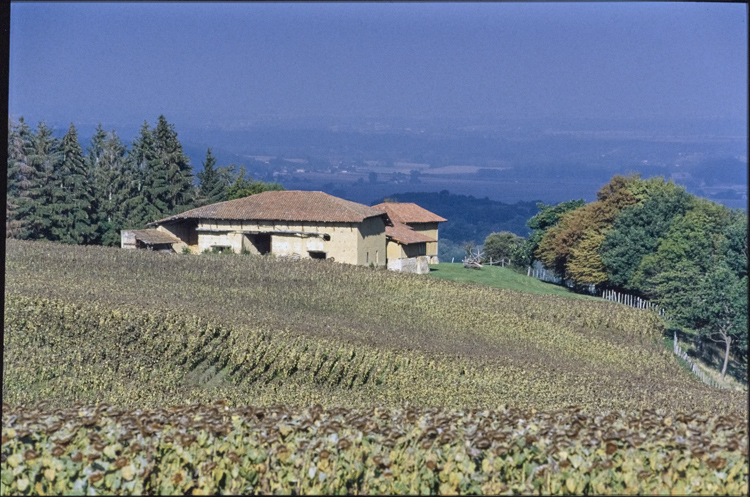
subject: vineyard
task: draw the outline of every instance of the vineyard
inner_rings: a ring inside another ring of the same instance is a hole
[[[552,411],[523,410],[505,407],[493,410],[345,408],[323,409],[320,405],[297,411],[282,407],[179,406],[167,409],[126,411],[102,404],[98,406],[56,410],[43,407],[30,411],[3,407],[2,474],[4,494],[169,494],[268,494],[282,492],[300,494],[488,494],[515,493],[557,495],[609,494],[746,495],[748,435],[744,420],[695,412],[670,417],[659,411],[645,411],[635,415],[612,411],[591,417],[574,408]]]
[[[659,316],[601,300],[530,294],[312,260],[291,261],[243,255],[176,255],[9,240],[7,245],[3,369],[3,494],[68,491],[108,493],[265,492],[293,486],[305,494],[345,489],[351,493],[539,492],[544,493],[654,493],[681,483],[684,492],[740,494],[747,490],[747,429],[747,398],[745,393],[713,389],[686,372],[663,344]],[[392,462],[368,470],[375,457]]]

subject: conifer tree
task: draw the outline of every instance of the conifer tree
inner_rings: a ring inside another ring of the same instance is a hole
[[[75,126],[71,124],[68,131],[63,137],[61,147],[61,160],[53,170],[52,176],[53,180],[52,199],[50,207],[53,214],[53,221],[50,227],[51,240],[74,244],[91,243],[94,239],[96,225],[93,219],[93,203],[92,187]]]
[[[24,222],[18,211],[20,205],[27,200],[34,170],[29,165],[28,156],[31,152],[31,142],[33,134],[21,116],[17,125],[9,118],[8,124],[8,151],[6,196],[6,237],[20,238],[23,231]]]
[[[102,138],[92,142],[92,146],[89,150],[89,161],[94,164],[93,173],[98,209],[97,215],[98,223],[98,243],[109,246],[120,244],[120,230],[126,228],[124,224],[125,218],[124,203],[131,195],[130,171],[125,167],[126,155],[127,150],[114,130]]]
[[[229,185],[226,174],[222,174],[223,170],[215,168],[216,160],[211,152],[211,148],[208,148],[205,162],[202,163],[203,167],[203,171],[196,173],[200,183],[197,204],[202,205],[207,205],[223,201],[228,200],[228,196],[227,189]]]
[[[42,121],[38,126],[36,134],[31,133],[28,153],[26,157],[27,163],[26,174],[21,175],[25,184],[24,193],[19,195],[17,214],[19,219],[23,219],[23,224],[19,232],[19,238],[26,239],[53,239],[50,230],[53,224],[54,212],[51,208],[54,188],[54,172],[60,160],[59,141],[52,136],[52,130]]]
[[[167,177],[167,173],[162,161],[157,156],[153,134],[147,122],[143,122],[139,135],[134,141],[128,154],[127,161],[127,176],[129,180],[127,188],[131,193],[124,203],[126,214],[126,229],[144,228],[147,223],[165,217],[168,213],[169,187]]]
[[[166,206],[166,214],[173,214],[193,208],[195,204],[195,192],[193,172],[188,157],[184,154],[173,125],[168,123],[164,116],[160,114],[154,134],[154,146],[157,158],[166,172],[167,194],[165,198]]]

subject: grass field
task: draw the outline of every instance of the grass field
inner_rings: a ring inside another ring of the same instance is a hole
[[[546,282],[520,274],[508,268],[503,267],[486,265],[479,269],[465,269],[462,263],[441,263],[430,266],[430,276],[435,278],[463,283],[476,284],[497,288],[535,294],[553,295],[584,299],[594,299],[594,297],[575,293],[562,286]]]

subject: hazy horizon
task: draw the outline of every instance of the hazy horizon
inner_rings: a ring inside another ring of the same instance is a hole
[[[448,120],[472,122],[533,119],[734,120],[747,123],[747,6],[739,4],[694,3],[253,3],[34,3],[11,4],[9,112],[12,116],[63,123],[143,123],[163,114],[178,127],[281,120],[327,119],[333,123],[354,120]]]

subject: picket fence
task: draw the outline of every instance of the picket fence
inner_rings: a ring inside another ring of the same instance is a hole
[[[655,312],[661,316],[665,316],[664,309],[650,302],[635,295],[627,294],[610,290],[598,290],[593,284],[589,288],[590,293],[610,301],[619,303],[628,306]],[[700,380],[709,385],[716,388],[726,388],[719,384],[709,376],[702,371],[689,357],[685,351],[679,346],[676,333],[674,334],[674,354],[686,361],[689,365],[693,374],[695,374]],[[526,274],[543,281],[560,284],[562,279],[543,268],[535,268],[529,267]],[[564,283],[568,286],[572,286],[567,282]]]
[[[628,306],[641,309],[652,310],[658,313],[660,316],[664,316],[664,310],[660,307],[646,300],[634,295],[626,294],[614,291],[615,290],[603,290],[599,292],[602,298]]]
[[[704,373],[689,357],[685,351],[679,346],[676,331],[674,337],[674,353],[679,357],[686,361],[690,367],[692,372],[702,381],[707,384],[713,387],[718,388],[724,388],[709,376]]]

